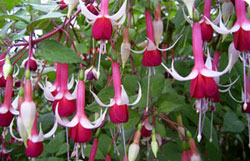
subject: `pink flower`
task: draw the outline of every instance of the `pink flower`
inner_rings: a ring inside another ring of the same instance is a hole
[[[72,87],[73,85],[74,80],[72,77],[71,83],[67,84],[68,76],[68,64],[63,64],[57,63],[56,80],[55,84],[53,86],[50,82],[46,82],[46,86],[40,85],[40,87],[44,90],[44,94],[47,99],[52,102],[53,102],[53,111],[55,114],[55,109],[58,104],[59,115],[62,116],[68,116],[72,115],[75,111],[76,107],[74,99],[76,98],[76,91],[74,91],[72,95],[69,91],[69,87]]]
[[[229,31],[222,22],[222,19],[220,22],[220,27],[219,27],[214,24],[207,18],[206,18],[213,28],[216,31],[221,34],[235,33],[234,34],[234,44],[236,49],[240,51],[249,51],[250,49],[250,23],[246,16],[246,11],[245,4],[244,0],[236,0],[235,3],[237,20],[233,26]]]
[[[218,77],[228,72],[231,67],[232,61],[232,54],[229,58],[229,62],[226,68],[222,72],[214,71],[212,69],[212,64],[211,59],[209,53],[207,58],[206,65],[204,63],[202,46],[202,42],[201,29],[200,25],[198,22],[194,22],[196,23],[193,23],[193,29],[192,41],[193,45],[194,61],[194,66],[191,73],[186,77],[181,76],[175,71],[174,66],[174,60],[172,63],[172,68],[170,69],[167,67],[162,63],[163,67],[176,79],[180,81],[182,81],[191,80],[190,91],[190,95],[195,98],[211,97],[215,94],[218,89],[216,82],[214,81],[214,77]]]
[[[18,114],[18,111],[17,111],[13,108],[11,104],[13,91],[13,79],[11,75],[10,74],[7,78],[5,91],[5,95],[3,104],[0,107],[0,126],[3,127],[8,127],[10,124],[14,116],[14,115]]]
[[[202,37],[203,41],[210,42],[212,40],[213,36],[213,29],[209,23],[208,24],[205,18],[206,16],[209,20],[210,18],[211,2],[211,0],[205,0],[204,9],[204,14],[202,20],[200,21],[201,25],[201,27]]]
[[[129,113],[128,106],[132,106],[136,104],[140,101],[141,95],[141,88],[139,83],[139,89],[138,96],[134,103],[130,104],[129,103],[128,97],[126,92],[121,84],[121,81],[119,67],[118,63],[114,62],[112,64],[113,83],[113,85],[115,93],[114,99],[112,99],[110,100],[110,104],[107,105],[101,102],[97,95],[91,91],[96,101],[100,106],[105,107],[111,107],[110,112],[110,118],[113,123],[121,123],[126,122],[128,121]]]
[[[76,114],[71,121],[69,121],[66,119],[62,120],[59,115],[58,110],[58,106],[57,104],[55,115],[58,122],[60,124],[66,127],[69,127],[69,135],[74,142],[78,142],[83,143],[87,142],[91,139],[92,135],[92,130],[90,129],[98,128],[102,123],[105,117],[106,112],[108,110],[105,110],[105,112],[102,114],[101,112],[100,118],[93,122],[90,122],[86,115],[84,111],[85,103],[85,82],[84,84],[83,80],[79,80],[79,81],[76,88],[77,88],[77,110]]]
[[[97,40],[110,40],[110,37],[111,39],[113,29],[112,28],[112,23],[118,25],[120,25],[124,23],[126,16],[126,6],[127,0],[125,0],[122,6],[119,11],[115,14],[111,16],[110,16],[108,12],[109,4],[109,0],[101,0],[101,8],[100,12],[97,16],[89,11],[82,0],[79,0],[80,5],[82,12],[83,15],[85,16],[89,23],[93,24],[92,33],[93,37]],[[116,22],[116,21],[120,19],[120,21]]]

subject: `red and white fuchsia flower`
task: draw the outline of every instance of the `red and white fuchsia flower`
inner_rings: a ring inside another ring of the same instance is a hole
[[[91,139],[92,135],[92,130],[90,129],[98,128],[102,123],[105,117],[107,110],[107,108],[104,113],[101,113],[99,119],[93,122],[90,122],[87,116],[84,111],[85,103],[85,84],[83,80],[81,78],[77,84],[77,110],[76,114],[71,121],[65,120],[67,119],[62,120],[59,115],[58,106],[57,104],[55,115],[58,122],[60,124],[66,127],[69,127],[69,135],[74,142],[83,143],[87,142]]]
[[[123,123],[128,121],[129,115],[129,111],[128,106],[132,106],[137,104],[140,100],[142,95],[141,92],[141,87],[139,83],[139,89],[137,98],[134,103],[130,104],[129,103],[128,95],[127,94],[124,88],[121,84],[121,81],[119,67],[118,63],[114,62],[112,63],[113,85],[115,93],[115,94],[114,98],[110,100],[110,104],[107,105],[101,102],[101,101],[95,93],[91,91],[96,101],[100,106],[105,107],[111,107],[110,112],[110,118],[113,123]]]
[[[250,49],[250,38],[249,40],[250,34],[250,23],[246,16],[246,11],[245,4],[244,0],[235,0],[235,4],[237,20],[231,29],[228,30],[222,22],[222,18],[220,21],[220,27],[219,27],[214,24],[207,18],[206,18],[213,28],[216,31],[221,34],[235,33],[234,34],[234,44],[236,49],[240,51],[249,51]]]
[[[20,139],[14,136],[12,126],[13,128],[13,125],[14,119],[11,123],[10,128],[10,132],[13,138],[17,139],[15,140],[23,141],[25,146],[25,152],[26,156],[31,157],[35,157],[39,156],[42,152],[43,150],[43,146],[42,141],[46,138],[52,136],[55,132],[57,128],[57,122],[55,121],[53,128],[48,133],[44,135],[40,125],[40,131],[38,134],[37,129],[37,124],[38,114],[36,110],[36,106],[35,103],[32,98],[32,87],[31,82],[29,78],[30,72],[26,70],[26,78],[24,88],[24,94],[21,88],[18,103],[19,111],[19,115],[17,119],[17,125],[19,134],[21,137]]]
[[[155,40],[155,33],[156,35],[157,41],[159,41],[159,38],[157,38],[162,36],[159,36],[160,32],[159,25],[153,25],[150,12],[149,10],[146,10],[145,15],[146,20],[147,38],[147,46],[141,51],[137,51],[130,49],[132,52],[137,53],[139,54],[144,52],[142,63],[142,65],[148,67],[157,66],[161,64],[162,60],[160,51],[167,51],[173,48],[178,41],[181,37],[180,37],[175,41],[173,45],[168,48],[164,49],[161,49],[156,45]],[[154,27],[157,27],[155,30]],[[159,14],[156,16],[160,16]],[[159,20],[159,17],[158,18]]]

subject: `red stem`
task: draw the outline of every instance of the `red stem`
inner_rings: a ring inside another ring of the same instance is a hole
[[[45,61],[45,62],[42,69],[36,82],[34,86],[33,91],[35,90],[38,84],[39,80],[40,80],[43,73],[45,67],[47,63],[47,61]]]

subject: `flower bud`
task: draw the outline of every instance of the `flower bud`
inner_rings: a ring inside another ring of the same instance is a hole
[[[7,55],[6,58],[5,62],[3,66],[3,72],[5,80],[7,79],[7,76],[12,74],[13,70],[13,68],[11,64],[9,55]]]
[[[77,0],[69,0],[68,9],[67,17],[69,18],[70,17],[72,12],[76,7],[79,1]]]
[[[230,1],[224,1],[222,5],[222,15],[224,23],[228,21],[229,17],[233,14],[234,10],[234,6],[232,2]]]
[[[159,148],[158,145],[156,138],[155,129],[153,129],[152,132],[152,137],[151,146],[153,153],[155,157],[156,159],[157,157],[157,153]]]
[[[123,41],[121,45],[121,53],[122,65],[124,69],[126,63],[128,59],[129,58],[131,45],[129,41],[129,31],[127,27],[125,27],[123,33]]]
[[[138,155],[140,148],[140,146],[138,144],[134,143],[132,143],[129,147],[128,155],[129,161],[135,161]]]
[[[153,22],[154,37],[156,45],[157,47],[159,44],[162,36],[163,30],[163,22],[161,18],[161,6],[159,1],[158,6],[158,7],[159,8],[155,9],[154,14],[155,12],[155,18]]]
[[[193,18],[193,9],[195,0],[183,0],[183,1],[186,6],[190,17]]]
[[[90,68],[85,71],[84,75],[84,79],[85,81],[88,80],[90,80],[88,81],[95,79],[93,80],[98,80],[100,75],[100,74],[96,69],[94,66],[91,66]]]

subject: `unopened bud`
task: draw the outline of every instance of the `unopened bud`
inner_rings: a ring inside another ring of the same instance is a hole
[[[155,41],[156,45],[157,46],[158,46],[162,37],[163,29],[163,22],[161,18],[161,9],[160,2],[158,3],[158,7],[159,8],[155,9],[154,14],[155,12],[155,18],[153,22],[154,36]]]
[[[85,70],[84,78],[85,82],[87,80],[94,80],[92,79],[98,80],[100,75],[100,74],[96,69],[94,66],[91,66],[89,69]]]
[[[129,146],[128,156],[129,160],[130,161],[135,161],[138,155],[140,148],[139,144],[133,143]]]
[[[123,41],[121,45],[121,56],[123,69],[124,68],[126,63],[128,59],[129,58],[131,45],[129,41],[129,31],[127,27],[125,27],[123,31]]]
[[[70,18],[71,14],[76,7],[79,1],[77,0],[69,0],[68,9],[67,17]]]
[[[153,129],[152,132],[152,138],[151,145],[152,151],[155,157],[156,159],[157,157],[157,153],[159,148],[158,145],[156,138],[155,129]]]
[[[193,9],[195,0],[183,0],[183,1],[186,6],[190,17],[193,18]]]
[[[193,18],[194,22],[199,22],[200,18],[199,13],[197,9],[194,9],[193,14]]]
[[[9,55],[7,55],[6,58],[5,62],[3,66],[3,71],[4,77],[6,80],[8,76],[12,74],[13,70],[13,68],[11,64]]]

